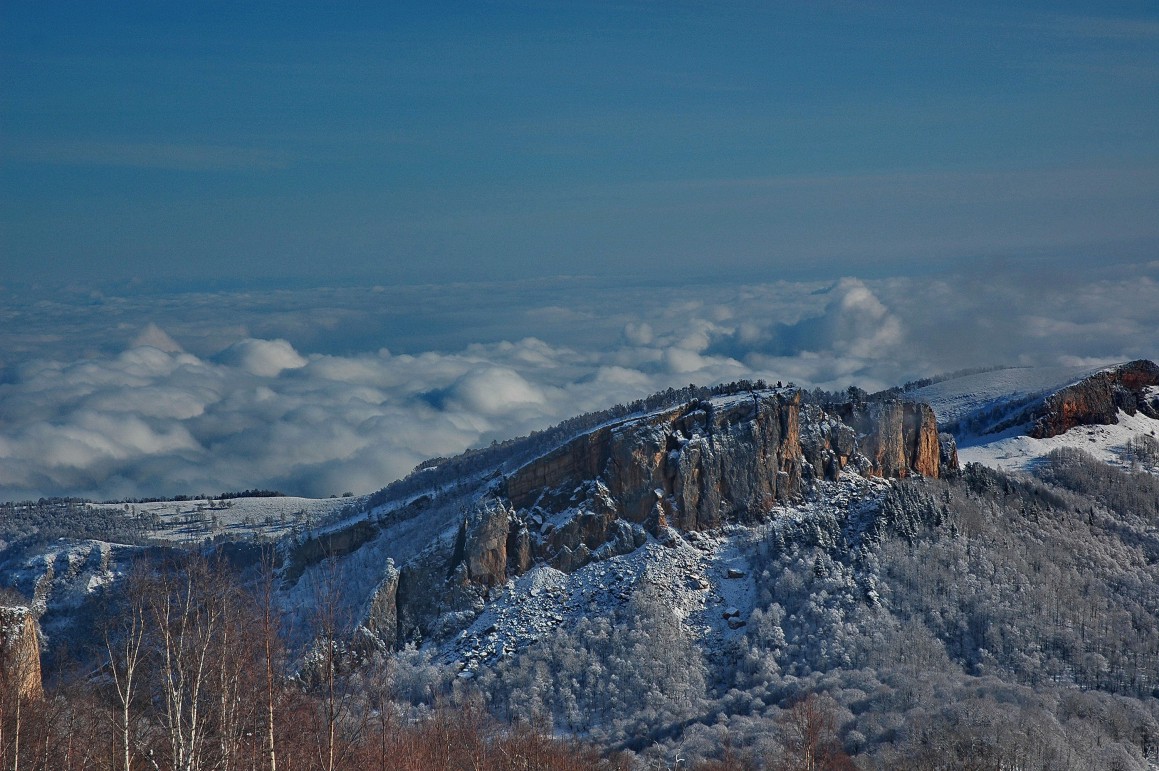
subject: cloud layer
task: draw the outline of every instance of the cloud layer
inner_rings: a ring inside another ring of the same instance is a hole
[[[541,428],[580,412],[599,409],[670,386],[760,377],[836,389],[855,383],[871,390],[937,372],[984,364],[1043,364],[1112,361],[1158,354],[1159,266],[1145,266],[1130,276],[1092,282],[1039,280],[1034,295],[1016,291],[1014,281],[917,278],[662,289],[590,287],[583,291],[528,293],[525,287],[481,293],[478,287],[430,288],[412,297],[460,320],[441,333],[428,327],[400,334],[407,321],[424,318],[384,291],[338,297],[306,292],[278,295],[138,298],[127,323],[124,303],[102,302],[103,314],[86,310],[92,340],[79,352],[68,314],[41,313],[27,301],[0,338],[7,356],[0,385],[0,499],[74,494],[102,499],[267,487],[310,496],[371,491],[406,473],[420,461]],[[381,340],[406,353],[369,346],[385,305],[398,318]],[[356,338],[366,350],[330,342],[310,326],[322,323]],[[121,338],[120,351],[95,344],[100,334]],[[498,322],[493,304],[521,297]],[[430,340],[462,345],[422,349]],[[215,303],[233,309],[210,314]]]

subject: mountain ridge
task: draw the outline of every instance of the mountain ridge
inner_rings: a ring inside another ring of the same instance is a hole
[[[368,626],[389,647],[457,632],[485,603],[492,589],[542,563],[569,574],[589,562],[628,553],[650,541],[671,539],[671,529],[683,533],[762,521],[775,505],[801,499],[803,492],[820,481],[834,481],[851,472],[864,477],[936,476],[958,466],[951,437],[937,433],[936,418],[927,405],[898,401],[803,406],[800,390],[768,389],[692,401],[680,406],[612,422],[575,437],[537,459],[491,478],[472,491],[464,490],[455,501],[458,510],[442,517],[444,531],[408,560],[397,559],[368,603]],[[327,557],[349,554],[374,540],[389,539],[392,525],[423,515],[433,520],[436,505],[422,498],[375,521],[375,517],[291,549],[287,557],[295,577]]]
[[[623,749],[646,762],[686,747],[696,759],[718,756],[723,734],[758,756],[798,700],[820,693],[843,749],[872,768],[930,768],[925,746],[965,763],[962,746],[993,761],[989,767],[1145,769],[1159,760],[1159,683],[1152,674],[1159,661],[1159,620],[1148,598],[1159,592],[1153,474],[1101,464],[1081,451],[1089,425],[1074,427],[1034,474],[1009,475],[974,464],[959,468],[956,443],[928,404],[860,393],[822,394],[752,385],[690,391],[690,398],[630,414],[604,415],[511,446],[423,465],[400,488],[349,503],[351,515],[278,540],[272,598],[284,615],[303,688],[317,682],[331,650],[351,683],[388,672],[394,698],[416,710],[438,698],[477,698],[502,719],[552,725],[555,732]],[[57,543],[44,555],[4,572],[34,590],[55,646],[69,633],[61,621],[105,612],[92,596],[115,597],[128,564],[146,552],[126,547]],[[216,547],[253,576],[262,548],[242,543]],[[1142,397],[1151,400],[1153,386],[1135,383]]]

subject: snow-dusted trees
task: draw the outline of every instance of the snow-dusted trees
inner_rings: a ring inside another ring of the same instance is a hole
[[[447,668],[435,665],[426,654],[409,651],[396,659],[377,654],[369,667],[344,644],[350,630],[342,626],[340,584],[323,581],[317,594],[319,639],[313,664],[293,674],[285,670],[279,614],[273,600],[270,564],[255,583],[244,586],[225,562],[176,551],[166,560],[138,562],[118,601],[109,605],[100,642],[101,667],[56,674],[48,697],[17,694],[0,681],[0,769],[22,771],[324,771],[355,768],[382,771],[450,771],[465,768],[573,771],[602,768],[627,769],[591,747],[556,740],[526,725],[513,730],[495,722],[469,698],[454,701]],[[407,712],[406,700],[417,695],[434,705]]]
[[[630,590],[617,582],[616,606],[593,603],[587,616],[541,635],[535,643],[465,678],[441,661],[446,649],[376,650],[344,624],[343,576],[321,570],[316,594],[303,589],[321,637],[312,659],[291,678],[284,669],[272,565],[252,588],[242,589],[226,567],[195,556],[142,565],[121,605],[110,610],[101,671],[81,689],[53,690],[46,701],[3,701],[0,710],[0,757],[5,768],[139,771],[151,768],[292,771],[331,769],[598,767],[600,752],[555,742],[548,732],[582,737],[680,768],[792,768],[842,767],[847,753],[863,768],[1144,769],[1159,760],[1159,547],[1154,479],[1104,466],[1073,452],[1050,457],[1037,479],[968,467],[959,479],[869,484],[848,507],[816,505],[728,535],[746,563],[754,607],[726,640],[703,634],[697,617],[682,618],[659,573],[643,572]]]
[[[550,721],[557,729],[602,738],[643,737],[670,724],[697,714],[704,706],[706,691],[706,669],[702,652],[657,585],[645,582],[614,615],[580,620],[573,629],[562,628],[521,655],[483,675],[478,687],[493,696],[492,703],[510,718],[531,723]]]

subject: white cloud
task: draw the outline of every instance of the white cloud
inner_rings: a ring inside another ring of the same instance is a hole
[[[468,412],[490,417],[527,409],[538,410],[546,404],[544,393],[513,370],[505,367],[486,366],[468,372],[456,380],[447,390],[447,398],[449,403]]]
[[[75,352],[64,332],[76,319],[44,317],[36,330],[0,329],[0,340],[40,340],[0,375],[0,499],[76,494],[96,498],[206,492],[262,487],[309,495],[370,491],[396,479],[425,459],[539,429],[573,415],[626,402],[667,387],[756,377],[841,390],[853,382],[870,390],[961,367],[1005,363],[1103,362],[1158,354],[1159,284],[1146,276],[1087,282],[1039,281],[1034,293],[1018,292],[1013,282],[987,276],[985,281],[954,278],[867,280],[845,279],[831,285],[787,283],[685,288],[641,293],[605,289],[570,295],[575,309],[566,315],[555,297],[548,313],[508,313],[506,327],[487,327],[493,340],[439,350],[414,348],[428,329],[416,329],[415,336],[369,335],[371,315],[359,321],[356,304],[344,317],[361,329],[366,351],[304,347],[313,297],[307,292],[263,306],[283,308],[291,298],[302,314],[249,310],[244,325],[198,327],[170,305],[164,331],[154,326],[125,335],[125,350]],[[483,318],[469,286],[442,301],[464,318]],[[475,323],[457,334],[468,339],[484,327]],[[323,300],[341,310],[333,296]]]
[[[648,345],[654,340],[654,334],[651,325],[646,322],[630,322],[624,326],[624,337],[627,342],[633,345],[642,346]]]
[[[273,377],[288,369],[297,369],[307,365],[307,360],[297,353],[289,342],[281,339],[273,340],[263,340],[251,338],[237,342],[221,353],[219,358],[224,363],[239,367],[254,375],[265,377]]]
[[[154,322],[149,322],[139,335],[135,338],[132,344],[134,348],[149,346],[167,353],[178,353],[184,351],[180,345]]]

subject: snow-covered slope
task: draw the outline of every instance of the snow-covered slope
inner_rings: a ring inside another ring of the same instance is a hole
[[[1010,368],[952,378],[910,391],[908,395],[930,403],[938,417],[939,425],[955,433],[959,459],[963,464],[973,462],[1010,471],[1029,471],[1044,456],[1061,447],[1079,448],[1105,462],[1117,465],[1130,465],[1127,443],[1140,437],[1159,435],[1159,421],[1132,407],[1129,411],[1112,407],[1101,418],[1117,422],[1085,424],[1094,416],[1076,419],[1077,425],[1057,435],[1043,437],[1031,422],[1052,410],[1082,410],[1088,405],[1052,404],[1060,392],[1081,392],[1089,386],[1093,392],[1102,387],[1107,397],[1105,380],[1126,364],[1114,367],[1091,369],[1070,367]],[[1137,392],[1128,401],[1150,404],[1159,396],[1159,386],[1132,386]],[[1123,384],[1112,382],[1113,389],[1128,390]]]
[[[338,498],[316,499],[286,496],[242,497],[230,499],[201,499],[131,503],[106,503],[90,504],[92,508],[121,512],[141,523],[151,539],[179,542],[198,542],[211,537],[247,538],[255,535],[276,538],[288,535],[297,530],[314,528],[361,511],[364,498]]]
[[[668,604],[704,650],[710,653],[730,650],[724,644],[742,637],[757,600],[746,544],[768,537],[765,529],[733,525],[714,532],[669,532],[662,541],[650,536],[642,546],[630,552],[588,564],[569,574],[542,563],[492,591],[490,602],[469,626],[451,640],[436,643],[440,660],[458,668],[460,677],[472,679],[481,667],[517,653],[553,634],[556,630],[570,628],[583,618],[608,617],[650,585],[661,590]],[[888,480],[846,475],[836,482],[820,482],[815,496],[792,504],[775,506],[769,513],[769,523],[808,523],[828,514],[836,520],[859,506],[873,506],[890,487]]]
[[[1140,413],[1133,416],[1120,412],[1117,425],[1078,426],[1059,436],[1039,439],[1024,435],[1018,427],[992,437],[976,438],[971,442],[958,447],[959,461],[963,464],[973,462],[1009,471],[1027,471],[1053,450],[1064,447],[1080,449],[1109,464],[1127,467],[1131,465],[1127,450],[1127,442],[1145,435],[1159,438],[1159,422]]]
[[[1044,396],[1096,372],[1099,368],[1058,366],[1054,367],[1011,367],[951,378],[907,392],[907,397],[928,403],[935,411],[940,425],[946,426],[958,423],[969,417],[1009,405],[1024,404],[1029,400]]]

